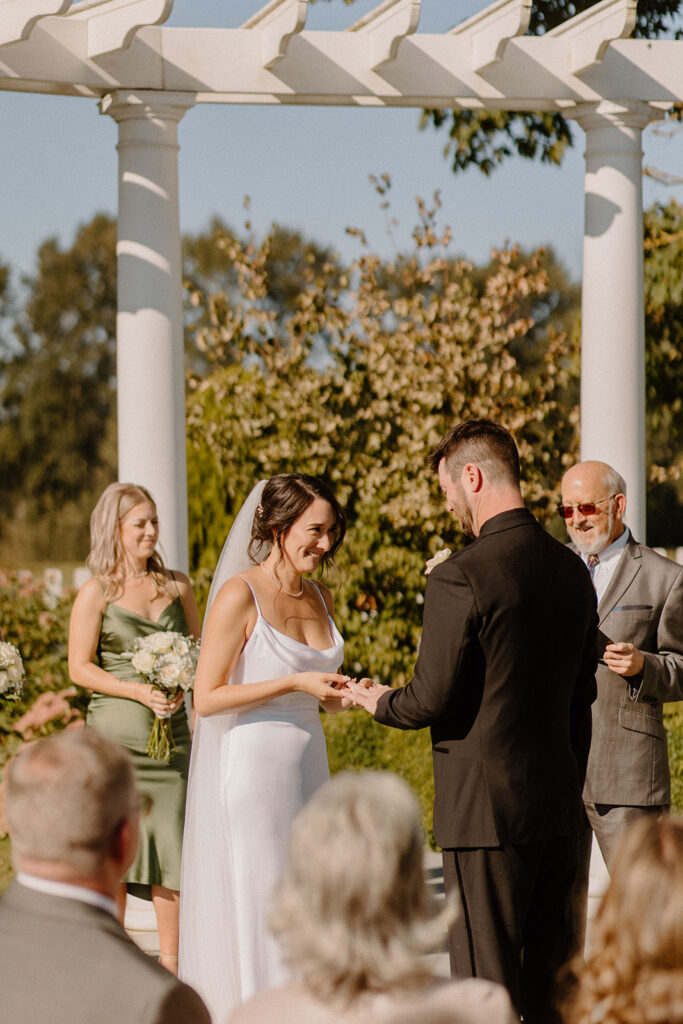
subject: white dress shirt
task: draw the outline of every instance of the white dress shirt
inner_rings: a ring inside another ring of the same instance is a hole
[[[603,597],[630,536],[630,532],[627,526],[621,535],[610,545],[598,553],[598,562],[593,568],[591,575],[599,603]],[[581,553],[582,560],[587,564],[588,554]]]

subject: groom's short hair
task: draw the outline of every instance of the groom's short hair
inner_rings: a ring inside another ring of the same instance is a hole
[[[456,480],[467,463],[472,463],[480,467],[492,484],[512,483],[519,486],[521,474],[518,449],[510,431],[490,419],[480,418],[465,421],[452,428],[443,437],[429,457],[428,462],[431,469],[436,473],[442,460],[446,461],[446,467],[452,479]]]

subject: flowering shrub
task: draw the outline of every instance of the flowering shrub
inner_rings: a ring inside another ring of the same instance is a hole
[[[48,584],[34,580],[30,573],[0,571],[0,639],[15,646],[21,655],[26,675],[24,685],[17,701],[0,701],[0,766],[25,740],[48,734],[82,718],[87,701],[83,692],[70,685],[67,664],[67,645],[68,623],[74,592],[68,592],[60,596],[48,579]]]

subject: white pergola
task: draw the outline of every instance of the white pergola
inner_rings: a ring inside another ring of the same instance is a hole
[[[630,40],[636,14],[635,0],[604,0],[541,37],[526,36],[532,0],[499,0],[445,33],[419,33],[421,0],[387,0],[343,31],[306,31],[308,0],[272,0],[239,28],[163,27],[174,0],[0,0],[0,90],[76,96],[99,101],[101,112],[117,121],[119,162],[117,363],[118,369],[119,477],[145,483],[158,500],[168,563],[187,569],[187,532],[181,260],[178,202],[177,124],[190,108],[200,103],[398,107],[556,111],[577,121],[586,134],[585,219],[583,266],[581,408],[582,457],[602,459],[617,467],[629,484],[629,519],[637,538],[645,539],[645,419],[641,143],[642,129],[683,95],[683,42]]]

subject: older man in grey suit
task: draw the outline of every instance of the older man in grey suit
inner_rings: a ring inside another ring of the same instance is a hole
[[[590,569],[598,599],[601,656],[596,675],[598,697],[592,708],[593,728],[584,794],[587,815],[609,869],[618,840],[633,819],[645,813],[662,814],[670,805],[670,780],[666,735],[663,724],[663,702],[683,699],[683,568],[635,540],[624,523],[627,488],[623,479],[611,466],[599,461],[585,461],[568,470],[562,480],[562,504],[558,507],[574,546]]]
[[[138,835],[138,797],[129,755],[94,730],[68,732],[29,745],[10,763],[6,773],[6,810],[17,877],[0,901],[0,1002],[2,1024],[179,1024],[209,1024],[208,1012],[197,994],[139,950],[116,919],[116,896],[121,878],[134,858]]]

